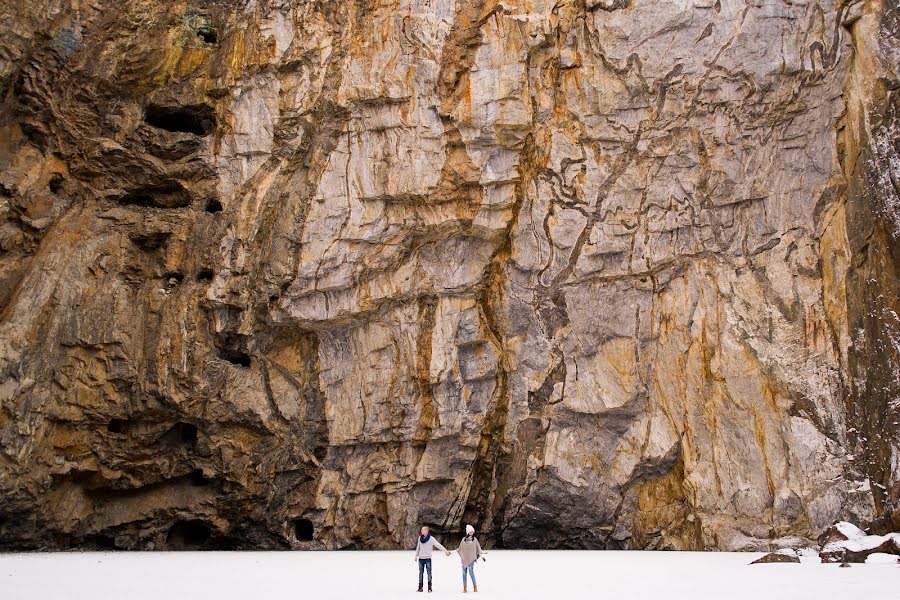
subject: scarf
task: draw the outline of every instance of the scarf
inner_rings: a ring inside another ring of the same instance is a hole
[[[430,531],[427,535],[421,536],[420,534],[420,542],[423,544],[427,542],[430,538]]]

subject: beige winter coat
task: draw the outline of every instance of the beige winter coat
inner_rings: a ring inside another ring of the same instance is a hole
[[[482,554],[482,549],[479,542],[476,537],[472,536],[471,538],[467,537],[463,538],[457,551],[460,557],[463,566],[468,566],[478,559]]]

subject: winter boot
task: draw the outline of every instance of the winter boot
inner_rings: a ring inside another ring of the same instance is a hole
[[[473,592],[478,592],[477,585],[475,584],[473,584]]]
[[[417,591],[419,592],[423,592],[423,586],[420,584]]]
[[[428,592],[431,593],[432,591],[432,585],[429,581],[428,588]]]
[[[464,582],[463,591],[463,593],[467,593],[467,586]]]

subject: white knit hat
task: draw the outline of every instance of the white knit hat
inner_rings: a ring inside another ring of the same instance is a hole
[[[466,525],[466,531],[467,535],[473,535],[475,532],[475,530],[473,526],[471,525]]]

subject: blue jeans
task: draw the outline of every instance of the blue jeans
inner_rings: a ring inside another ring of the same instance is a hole
[[[464,587],[466,586],[467,582],[467,573],[471,578],[473,586],[476,586],[477,584],[475,577],[474,568],[475,560],[470,565],[462,567],[462,575]]]
[[[428,579],[429,587],[432,583],[432,559],[419,559],[419,587],[421,588],[423,585],[423,573],[425,569],[427,569],[428,575]]]

